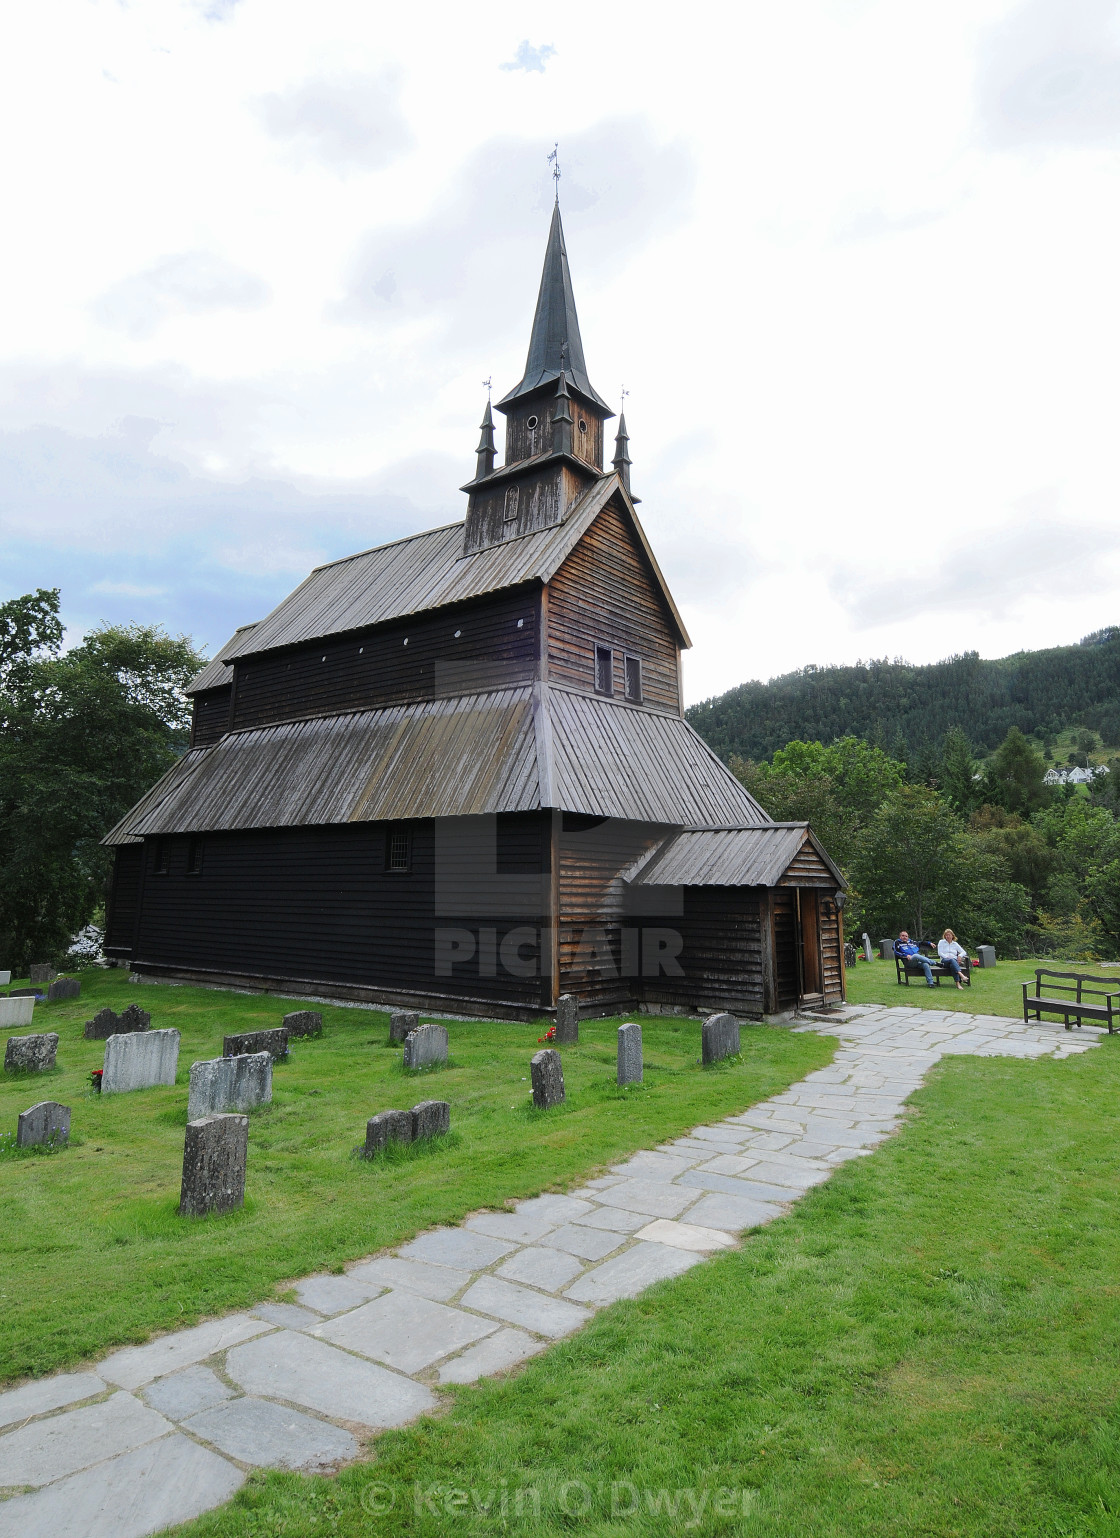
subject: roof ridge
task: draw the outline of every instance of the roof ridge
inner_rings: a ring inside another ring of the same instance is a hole
[[[438,533],[465,527],[465,518],[454,522],[420,531],[355,552],[347,556],[323,563],[311,569],[309,576],[321,571],[400,545]]]

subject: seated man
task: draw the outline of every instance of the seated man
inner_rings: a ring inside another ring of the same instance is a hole
[[[920,953],[919,945],[915,942],[911,941],[906,931],[902,931],[898,939],[894,942],[896,955],[904,959],[904,966],[915,962],[924,972],[928,987],[933,988],[934,984],[930,961]]]
[[[957,988],[960,989],[964,986],[961,979],[961,962],[967,960],[967,953],[957,941],[954,932],[950,929],[946,929],[942,938],[936,946],[941,964],[952,972],[955,978]]]

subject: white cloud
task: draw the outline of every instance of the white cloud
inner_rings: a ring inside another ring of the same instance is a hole
[[[986,131],[992,144],[1003,147],[1112,144],[1120,138],[1120,4],[1115,0],[1024,0],[992,31],[981,51],[978,84],[980,108]]]
[[[311,157],[335,169],[380,170],[411,149],[414,138],[400,107],[400,77],[394,70],[375,75],[344,74],[316,77],[281,93],[269,93],[259,100],[260,115],[269,132],[303,157]]]
[[[507,72],[518,70],[528,72],[543,73],[548,59],[556,53],[555,47],[550,44],[532,46],[527,39],[521,42],[516,50],[512,60],[502,63],[498,68]]]
[[[111,285],[94,304],[94,312],[103,325],[136,338],[150,337],[166,320],[179,315],[199,315],[222,310],[251,310],[263,307],[270,297],[268,286],[261,279],[214,254],[201,250],[167,256],[143,271]]]

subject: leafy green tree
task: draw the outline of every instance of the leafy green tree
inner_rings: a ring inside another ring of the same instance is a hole
[[[852,873],[867,915],[884,932],[896,932],[905,927],[914,935],[925,939],[931,897],[943,884],[961,826],[951,808],[936,792],[924,786],[904,785],[888,796],[870,824],[853,863]]]
[[[186,748],[190,706],[182,690],[203,661],[186,637],[172,638],[158,628],[103,626],[89,633],[81,644],[62,654],[57,592],[41,591],[0,605],[0,941],[0,953],[15,963],[55,958],[104,901],[110,858],[99,839]]]
[[[972,747],[966,734],[960,727],[955,726],[946,733],[941,761],[940,788],[945,797],[958,813],[965,816],[978,804],[980,788],[976,780],[977,767],[973,755]]]
[[[1041,755],[1032,748],[1018,728],[1012,727],[990,761],[985,778],[984,793],[986,798],[1012,812],[1032,813],[1047,805],[1052,800],[1050,789],[1044,784],[1045,764]]]

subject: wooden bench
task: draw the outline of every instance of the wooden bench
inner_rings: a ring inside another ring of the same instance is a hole
[[[934,942],[918,942],[920,952],[929,960],[935,985],[939,987],[942,976],[953,976],[952,970],[940,960]],[[896,963],[896,979],[900,985],[904,983],[908,986],[911,976],[924,979],[924,972],[916,957],[903,958],[898,955],[896,950],[894,958]],[[961,977],[966,986],[971,987],[971,962],[967,957],[960,962]]]
[[[1065,1029],[1071,1029],[1071,1016],[1080,1028],[1084,1019],[1106,1025],[1109,1033],[1114,1033],[1116,1023],[1120,1018],[1120,988],[1111,985],[1116,980],[1087,975],[1057,972],[1038,968],[1035,973],[1034,995],[1029,994],[1030,983],[1022,983],[1024,1022],[1029,1024],[1031,1012],[1039,1023],[1043,1013],[1055,1013],[1064,1015]],[[1101,1003],[1085,1002],[1086,995],[1102,999]],[[1046,979],[1047,995],[1042,995],[1043,979]],[[1068,994],[1076,997],[1057,997],[1058,994]]]

